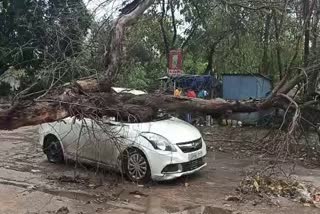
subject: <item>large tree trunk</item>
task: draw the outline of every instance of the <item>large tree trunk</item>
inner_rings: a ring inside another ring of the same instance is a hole
[[[197,98],[193,99],[185,97],[175,97],[170,95],[156,94],[148,94],[136,96],[128,93],[118,94],[110,92],[102,92],[97,80],[91,79],[74,82],[76,83],[65,87],[54,91],[40,100],[34,101],[22,101],[7,110],[0,111],[0,129],[7,129],[9,130],[18,128],[22,126],[33,125],[60,120],[69,116],[75,116],[81,118],[85,117],[89,118],[98,119],[105,115],[116,117],[120,120],[127,121],[143,122],[152,120],[160,109],[169,112],[200,112],[210,114],[223,113],[228,110],[235,112],[254,112],[263,109],[272,107],[276,102],[228,102],[221,99],[205,100]]]

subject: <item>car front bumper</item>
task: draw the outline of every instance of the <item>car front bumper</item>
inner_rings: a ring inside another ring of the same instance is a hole
[[[162,181],[175,179],[180,177],[183,176],[187,175],[192,174],[200,170],[206,166],[207,166],[207,163],[204,163],[203,165],[195,169],[188,171],[182,172],[166,173],[152,175],[152,179],[156,181]]]
[[[197,151],[189,153],[183,153],[178,147],[176,152],[168,152],[150,151],[146,152],[146,156],[147,156],[151,171],[151,176],[153,180],[157,181],[161,181],[174,179],[182,176],[191,174],[196,172],[200,170],[206,166],[205,157],[207,152],[205,144],[203,140],[201,149]],[[168,165],[173,166],[178,170],[172,170],[166,171],[165,169]],[[198,153],[201,152],[201,155],[194,159],[189,158],[194,154]]]

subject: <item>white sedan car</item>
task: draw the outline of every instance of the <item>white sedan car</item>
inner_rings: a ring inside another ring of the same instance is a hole
[[[70,117],[58,122],[44,124],[40,126],[40,143],[49,161],[55,163],[63,162],[68,159],[85,162],[99,164],[103,166],[110,167],[125,173],[130,179],[136,182],[145,182],[151,179],[156,180],[169,180],[198,171],[206,165],[204,158],[207,152],[205,143],[198,129],[188,123],[176,118],[164,115],[150,122],[140,123],[129,123],[117,122],[111,118],[105,118],[100,121],[94,121],[90,119],[84,119],[80,120]]]

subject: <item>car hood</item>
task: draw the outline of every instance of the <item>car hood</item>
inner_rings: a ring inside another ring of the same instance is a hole
[[[192,141],[200,138],[201,136],[199,130],[190,124],[177,118],[172,117],[172,118],[164,120],[144,123],[130,124],[126,124],[132,127],[131,128],[138,132],[148,132],[155,133],[164,137],[174,144],[179,143]]]

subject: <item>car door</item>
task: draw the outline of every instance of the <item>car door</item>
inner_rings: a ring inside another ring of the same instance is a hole
[[[87,154],[89,145],[88,144],[88,133],[86,128],[85,127],[85,122],[86,121],[77,119],[74,117],[69,117],[59,122],[59,131],[61,140],[63,144],[64,150],[64,152],[74,160],[82,159],[87,158]]]
[[[123,144],[125,139],[127,135],[126,133],[124,124],[120,123],[107,121],[108,122],[96,122],[90,119],[83,119],[81,120],[73,118],[68,118],[61,122],[60,127],[61,138],[63,142],[65,151],[70,156],[75,160],[86,160],[92,162],[102,163],[102,164],[113,167],[117,166],[118,162],[118,157],[120,152],[124,146]]]
[[[86,148],[85,157],[86,159],[112,167],[117,167],[119,154],[123,150],[124,144],[125,138],[126,140],[125,128],[124,124],[108,120],[103,122],[99,121],[95,122],[91,121],[85,124],[84,138],[88,141],[84,144],[88,144],[83,148]]]
[[[85,118],[80,120],[73,118],[68,118],[64,121],[65,125],[62,124],[64,134],[64,138],[62,139],[64,143],[66,152],[71,155],[73,160],[83,160],[91,162],[96,162],[106,164],[108,165],[109,160],[108,151],[105,145],[104,145],[107,140],[106,130],[101,128],[96,122],[90,119]]]

